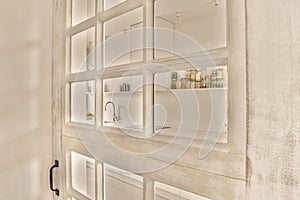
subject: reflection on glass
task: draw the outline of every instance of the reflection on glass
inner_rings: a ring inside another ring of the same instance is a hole
[[[71,121],[74,122],[86,123],[90,124],[94,124],[95,118],[95,81],[86,81],[82,82],[76,82],[71,84]]]
[[[72,0],[72,26],[73,26],[95,15],[95,0]]]
[[[71,73],[76,73],[95,69],[95,55],[93,51],[95,44],[95,28],[91,28],[91,29],[84,31],[73,36],[72,35],[71,42]]]
[[[103,92],[103,125],[106,126],[123,128],[127,129],[142,130],[142,111],[143,107],[142,105],[143,101],[142,86],[143,80],[141,75],[137,76],[129,76],[117,78],[106,79],[103,81],[104,85]]]
[[[88,197],[93,200],[95,199],[95,160],[78,153],[71,151],[71,178],[72,188],[76,190],[82,194]]]
[[[106,41],[104,49],[105,55],[105,67],[136,62],[142,60],[143,56],[141,48],[143,47],[143,32],[139,28],[143,27],[143,8],[138,8],[134,10],[120,16],[114,18],[104,23],[104,35],[103,40]]]
[[[125,0],[104,0],[104,10],[107,10],[121,3],[127,1]]]
[[[181,0],[160,0],[155,2],[155,26],[161,28],[165,28],[182,33],[193,39],[206,49],[214,49],[224,47],[226,47],[226,1],[219,1],[219,5],[215,5],[212,1],[206,0],[203,1],[187,0],[183,4]],[[164,43],[168,49],[172,50],[175,48],[180,48],[180,44],[170,36],[171,37],[166,38],[156,37],[155,39],[156,47],[158,43],[159,44]],[[161,50],[156,50],[156,58],[171,56],[171,54]]]

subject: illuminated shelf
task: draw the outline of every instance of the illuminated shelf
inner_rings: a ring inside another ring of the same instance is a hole
[[[135,92],[131,91],[128,91],[124,92],[103,92],[103,94],[131,94],[136,93],[140,93],[143,91],[133,91]]]
[[[155,90],[155,92],[170,92],[177,91],[181,92],[186,91],[225,91],[228,89],[226,88],[197,88],[193,89],[170,89],[160,90],[162,89],[158,90]]]

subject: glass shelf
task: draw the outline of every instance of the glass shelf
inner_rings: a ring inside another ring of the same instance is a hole
[[[123,92],[105,92],[102,94],[131,94],[136,93],[140,93],[143,91],[125,91]]]
[[[227,90],[227,88],[196,88],[194,89],[171,89],[167,90],[169,89],[163,90],[157,90],[154,92],[167,92],[180,91],[178,92],[187,91],[207,91],[211,90],[214,91],[218,90],[216,91],[221,90]]]

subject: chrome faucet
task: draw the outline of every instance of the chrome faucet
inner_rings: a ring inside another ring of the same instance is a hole
[[[107,110],[107,106],[108,104],[112,104],[113,108],[113,122],[118,121],[118,117],[116,115],[115,110],[115,106],[113,102],[112,101],[108,101],[105,105],[105,112]]]

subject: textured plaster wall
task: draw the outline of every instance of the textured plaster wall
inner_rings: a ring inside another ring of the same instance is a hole
[[[300,199],[300,0],[247,0],[247,18],[248,84],[249,111],[248,126],[248,158],[249,160],[247,189],[246,194],[248,199]]]

